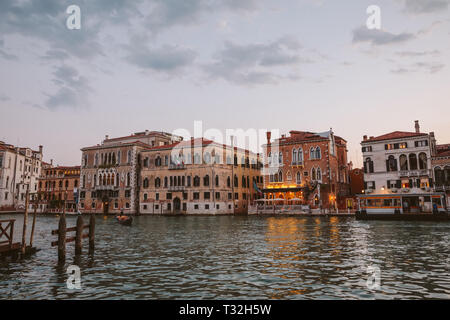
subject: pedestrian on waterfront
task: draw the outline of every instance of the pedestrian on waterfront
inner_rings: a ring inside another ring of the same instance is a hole
[[[123,216],[123,208],[121,208],[120,215],[121,216]]]

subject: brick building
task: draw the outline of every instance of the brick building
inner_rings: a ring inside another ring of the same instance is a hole
[[[258,155],[243,149],[235,148],[204,139],[192,139],[188,141],[179,142],[169,145],[152,148],[141,153],[140,212],[146,214],[186,213],[193,214],[220,214],[247,213],[249,204],[259,197],[254,186],[262,185],[262,179],[260,175],[261,163]]]
[[[345,198],[349,196],[349,191],[347,157],[347,141],[337,136],[331,130],[323,133],[317,133],[298,131],[290,131],[290,136],[283,135],[278,139],[271,141],[271,132],[267,132],[267,144],[263,145],[265,157],[264,174],[264,192],[267,199],[279,199],[274,202],[290,203],[293,201],[316,208],[320,207],[325,208],[346,208]]]
[[[446,144],[442,145],[437,145],[435,154],[432,158],[432,165],[434,176],[434,183],[435,191],[440,192],[445,192],[447,197],[447,206],[450,207],[450,144]]]
[[[136,133],[128,136],[110,139],[107,135],[101,144],[81,149],[82,153],[82,159],[80,179],[80,188],[79,193],[80,201],[79,210],[84,213],[119,213],[122,209],[125,213],[132,214],[139,213],[139,189],[138,180],[140,173],[140,159],[142,151],[151,149],[152,147],[168,145],[183,139],[165,132],[146,131]]]

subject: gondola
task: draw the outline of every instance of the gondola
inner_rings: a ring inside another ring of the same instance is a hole
[[[132,222],[133,220],[131,216],[116,216],[116,219],[121,225],[130,226],[132,225]]]

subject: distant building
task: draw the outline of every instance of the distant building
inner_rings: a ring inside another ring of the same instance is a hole
[[[432,164],[434,175],[434,184],[435,190],[441,192],[445,192],[447,197],[447,206],[450,207],[450,144],[446,144],[442,145],[436,145],[436,154],[432,158]]]
[[[42,160],[44,147],[40,146],[38,151],[27,148],[16,147],[12,145],[0,141],[0,211],[22,211],[25,209],[26,193],[28,188],[30,196],[38,192],[38,179],[41,173]]]
[[[275,141],[271,142],[271,132],[267,132],[267,144],[263,145],[265,157],[264,171],[264,193],[267,199],[277,199],[275,203],[289,203],[293,202],[309,205],[313,208],[347,208],[346,200],[350,195],[348,176],[347,153],[347,141],[337,136],[331,130],[321,133],[317,133],[298,131],[290,131],[290,137],[283,136]]]
[[[101,144],[81,149],[82,153],[82,157],[79,194],[79,211],[89,213],[120,213],[123,209],[124,213],[134,214],[139,212],[139,189],[138,180],[140,173],[140,162],[141,152],[159,146],[168,145],[182,140],[180,136],[175,136],[164,132],[146,131],[136,133],[129,136],[110,139],[107,135]]]
[[[140,214],[166,214],[170,213],[201,214],[222,214],[247,213],[249,204],[260,196],[254,186],[262,186],[262,179],[260,175],[261,163],[258,155],[239,148],[234,148],[205,139],[192,139],[189,141],[177,142],[173,144],[146,149],[141,152],[140,203]]]
[[[77,204],[80,173],[80,166],[56,166],[45,164],[42,170],[42,174],[39,180],[39,193],[38,212],[53,212],[60,213],[64,211],[67,212],[77,212]],[[34,207],[34,203],[30,207],[31,211]]]

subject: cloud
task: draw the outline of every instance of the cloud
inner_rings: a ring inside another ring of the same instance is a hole
[[[6,60],[18,60],[18,57],[15,55],[9,53],[4,50],[3,51],[4,45],[4,40],[0,39],[0,56]]]
[[[7,96],[5,95],[1,95],[0,93],[0,102],[5,102],[10,100],[11,99]]]
[[[71,108],[75,109],[87,107],[89,106],[88,95],[93,92],[86,77],[81,76],[77,70],[67,65],[63,65],[58,67],[57,67],[53,73],[53,82],[57,87],[57,91],[53,94],[45,94],[47,98],[45,105],[48,109],[53,110],[61,108]]]
[[[406,51],[396,52],[396,55],[403,57],[414,57],[433,56],[437,56],[441,54],[441,52],[437,50],[432,50],[428,51],[426,50],[424,51]]]
[[[448,9],[450,1],[448,0],[405,0],[404,11],[408,13],[415,14],[420,14],[431,13],[435,12],[444,11]]]
[[[246,84],[278,83],[281,79],[294,79],[298,78],[292,72],[287,75],[282,68],[287,68],[291,70],[303,63],[310,63],[314,61],[307,57],[300,56],[301,45],[297,40],[291,37],[283,37],[267,44],[256,44],[240,45],[229,41],[225,43],[224,48],[213,56],[213,62],[204,66],[204,70],[210,77],[217,78],[221,78],[233,83]]]
[[[147,42],[146,36],[142,37],[135,36],[125,48],[127,52],[126,59],[129,63],[144,70],[150,70],[170,74],[178,72],[190,65],[192,65],[198,54],[193,50],[188,48],[184,48],[167,44],[159,48],[151,48],[144,44]]]
[[[369,43],[372,45],[377,46],[388,45],[406,42],[415,38],[415,34],[407,33],[393,34],[386,31],[373,29],[371,30],[364,26],[361,26],[353,31],[353,43]]]
[[[399,67],[390,71],[395,74],[397,74],[404,75],[402,74],[417,73],[421,72],[424,73],[435,74],[445,68],[445,65],[441,63],[437,62],[417,62],[412,64],[407,67]]]
[[[181,26],[194,25],[200,22],[201,19],[209,14],[226,11],[233,12],[253,12],[259,8],[259,2],[256,0],[182,0],[153,0],[151,3],[151,11],[146,18],[147,24],[150,28],[150,32],[159,32],[164,29],[170,28],[176,26]]]

